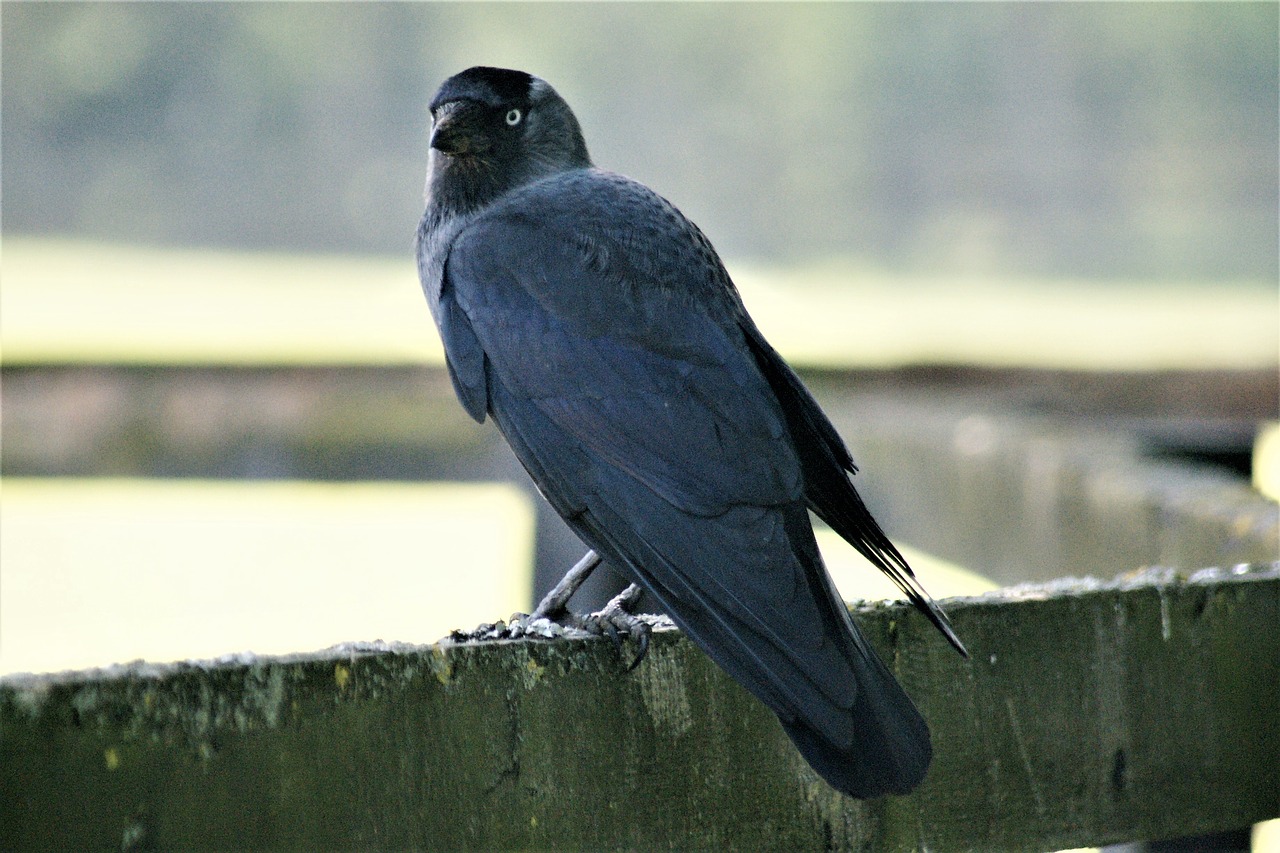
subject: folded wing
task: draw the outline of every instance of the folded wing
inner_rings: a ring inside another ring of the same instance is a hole
[[[439,315],[451,372],[468,411],[488,411],[550,502],[587,544],[646,588],[709,655],[774,711],[805,756],[833,785],[861,797],[909,790],[922,778],[931,756],[927,728],[914,707],[857,631],[822,565],[807,516],[814,462],[796,440],[809,441],[752,337],[754,330],[723,269],[697,230],[658,196],[620,177],[585,170],[535,183],[499,203],[463,231],[446,258]]]

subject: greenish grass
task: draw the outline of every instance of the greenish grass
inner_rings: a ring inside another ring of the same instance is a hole
[[[415,277],[415,267],[408,251],[403,259],[159,249],[56,240],[5,238],[3,249],[3,353],[6,363],[121,363],[263,365],[441,363],[441,347]]]
[[[146,248],[65,240],[7,237],[3,244],[3,356],[6,363],[120,363],[262,365],[442,363],[441,348],[421,294],[409,249],[398,259]],[[1142,282],[1005,281],[975,278],[899,276],[834,263],[787,270],[730,264],[752,315],[781,352],[800,366],[857,367],[927,363],[1100,370],[1263,368],[1276,365],[1280,348],[1280,297],[1273,286]]]

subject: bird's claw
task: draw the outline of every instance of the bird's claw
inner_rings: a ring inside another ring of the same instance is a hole
[[[525,637],[548,639],[559,637],[577,638],[588,634],[574,626],[518,612],[512,614],[509,620],[482,624],[471,630],[456,629],[450,632],[447,639],[454,642],[463,642],[489,640],[518,639]]]
[[[448,638],[454,641],[501,639],[517,639],[523,637],[553,638],[557,637],[578,638],[603,635],[609,638],[622,657],[625,636],[636,641],[637,655],[628,666],[628,671],[634,670],[647,655],[653,628],[675,628],[670,619],[664,615],[635,614],[633,610],[644,593],[636,584],[632,584],[612,599],[598,612],[585,615],[576,614],[568,609],[569,598],[602,561],[593,551],[589,551],[542,600],[532,614],[515,613],[508,622],[485,624],[470,632],[454,630]]]
[[[623,636],[633,639],[637,645],[636,655],[628,667],[628,671],[633,671],[645,657],[649,648],[652,629],[647,621],[630,611],[636,605],[642,593],[634,583],[613,599],[601,611],[576,618],[582,629],[597,636],[608,635],[621,657],[623,653]]]
[[[626,638],[636,642],[636,655],[626,668],[632,672],[648,654],[653,630],[675,628],[670,619],[664,615],[636,614],[630,612],[642,596],[640,589],[633,584],[613,599],[598,612],[582,615],[573,613],[566,608],[557,608],[558,613],[540,613],[541,607],[532,614],[514,613],[509,620],[483,624],[470,631],[453,630],[447,639],[456,642],[486,640],[532,638],[549,639],[562,637],[572,639],[607,636],[622,657]]]

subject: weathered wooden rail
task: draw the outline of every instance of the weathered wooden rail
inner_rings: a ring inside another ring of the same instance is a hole
[[[8,849],[508,849],[681,849],[1042,850],[1233,829],[1280,814],[1280,566],[1274,564],[1182,574],[1158,569],[1117,582],[1063,581],[951,601],[948,608],[974,656],[961,661],[916,614],[896,606],[861,607],[858,617],[931,722],[937,758],[926,782],[911,796],[858,803],[832,792],[803,764],[772,717],[677,632],[662,632],[644,664],[628,674],[608,641],[515,641],[397,648],[349,647],[304,656],[157,667],[138,665],[86,673],[10,678],[0,684],[0,830]]]
[[[1161,459],[1141,431],[1191,423],[1242,428],[1275,414],[1275,373],[1212,376],[932,374],[924,387],[908,373],[830,379],[829,407],[863,468],[861,488],[895,536],[1006,583],[1039,582],[946,605],[974,657],[961,661],[916,614],[895,606],[862,607],[858,617],[933,726],[936,758],[927,781],[911,796],[860,803],[833,793],[803,764],[771,716],[676,632],[660,634],[643,666],[628,674],[607,641],[529,641],[419,647],[351,646],[310,654],[0,679],[0,849],[663,849],[1038,850],[1204,834],[1280,816],[1280,564],[1280,511],[1235,475]],[[270,470],[300,476],[449,478],[463,455],[490,465],[467,476],[495,478],[506,471],[481,430],[464,447],[440,425],[457,408],[441,375],[407,397],[417,378],[393,371],[31,371],[6,371],[5,473],[233,476],[264,442],[273,452]],[[204,433],[208,448],[155,415],[157,404],[211,387],[264,402],[244,410],[266,418],[283,398],[290,417],[243,424],[239,407]],[[90,386],[111,404],[92,422],[54,417]],[[321,428],[354,410],[361,430],[332,437]],[[1063,575],[1122,576],[1115,582],[1051,580]],[[67,433],[56,447],[40,441],[56,425]],[[143,456],[131,449],[140,434],[154,453]]]

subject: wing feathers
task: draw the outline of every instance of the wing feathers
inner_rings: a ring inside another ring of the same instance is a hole
[[[547,499],[587,544],[650,591],[713,659],[774,711],[811,764],[834,786],[859,796],[905,791],[917,784],[930,760],[926,723],[857,631],[822,565],[805,507],[811,505],[891,574],[914,580],[859,501],[849,505],[851,461],[837,434],[788,369],[756,334],[722,268],[697,230],[650,191],[617,177],[584,171],[526,187],[467,226],[450,248],[438,314],[456,390],[473,417],[488,410]]]
[[[744,330],[757,361],[782,405],[799,450],[806,484],[805,497],[813,511],[895,583],[917,609],[923,612],[956,649],[967,658],[968,653],[945,614],[922,587],[909,565],[872,516],[848,478],[856,469],[845,445],[816,402],[790,368],[751,324]]]
[[[446,363],[449,375],[457,396],[468,414],[478,422],[483,422],[488,408],[488,392],[485,354],[477,339],[470,323],[450,293],[444,293],[440,301],[439,314],[439,328],[446,352]]]

